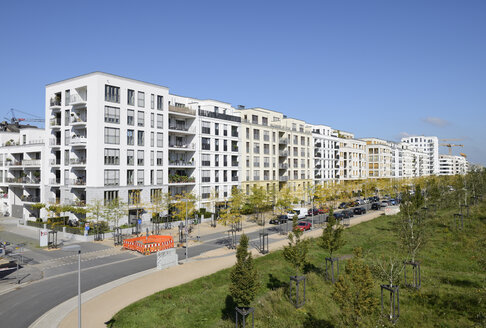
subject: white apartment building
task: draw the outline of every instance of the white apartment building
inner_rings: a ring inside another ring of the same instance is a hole
[[[44,140],[45,130],[33,127],[31,128],[23,128],[16,132],[0,132],[0,198],[1,196],[0,211],[4,214],[8,212],[12,217],[28,219],[40,216],[39,212],[31,207],[32,204],[39,202],[44,201],[44,195],[42,186],[44,179],[40,169],[44,166]]]
[[[401,142],[400,143],[388,142],[391,149],[391,178],[408,178],[429,175],[429,156],[424,152],[418,150],[411,146],[410,144]]]
[[[276,192],[285,186],[289,187],[291,191],[302,192],[301,199],[309,200],[307,190],[312,187],[314,179],[313,172],[314,165],[313,160],[314,143],[313,143],[311,126],[300,120],[288,118],[283,114],[275,111],[260,108],[244,109],[240,109],[242,119],[241,134],[241,151],[243,177],[241,182],[243,191],[249,194],[253,186],[263,187],[267,190]]]
[[[238,118],[228,104],[212,101],[205,101],[170,94],[166,87],[100,72],[96,72],[46,85],[46,117],[50,123],[46,130],[46,137],[49,141],[47,154],[50,165],[44,168],[47,184],[46,191],[48,202],[59,202],[82,206],[97,200],[110,200],[118,197],[129,204],[129,220],[133,222],[138,217],[146,221],[150,219],[145,209],[154,196],[167,191],[172,195],[193,191],[196,197],[212,188],[221,190],[219,200],[223,200],[226,191],[228,197],[232,185],[237,185],[237,167],[229,166],[238,162],[237,137],[232,136],[231,131],[238,132]],[[218,151],[202,147],[203,138],[207,138],[202,130],[207,128],[212,129],[209,144],[216,145],[216,138],[221,144],[220,152],[224,152],[224,145],[232,146],[236,144],[236,151],[225,152],[229,165],[225,167],[223,154],[219,163],[213,162],[209,168],[214,177],[220,169],[221,182],[201,180],[203,170],[199,164],[205,161],[207,151],[216,156]],[[200,206],[206,199],[200,199]]]
[[[332,129],[331,127],[323,125],[312,125],[312,134],[314,142],[314,178],[315,184],[327,184],[338,181],[339,176],[339,145],[340,141],[337,132]]]
[[[384,140],[376,138],[364,138],[360,140],[366,141],[366,148],[368,167],[368,178],[392,178],[392,157],[391,148],[388,142]]]
[[[401,141],[409,144],[415,148],[416,150],[424,152],[428,155],[429,159],[428,161],[429,163],[428,175],[439,175],[439,142],[438,137],[434,136],[411,136],[402,138]]]
[[[354,139],[354,134],[347,132],[336,130],[339,140],[339,174],[338,179],[342,181],[356,180],[367,179],[366,141]]]
[[[458,174],[462,175],[467,173],[468,169],[468,163],[465,157],[462,156],[448,155],[441,154],[439,158],[440,164],[440,170],[439,174],[442,175],[458,175]]]

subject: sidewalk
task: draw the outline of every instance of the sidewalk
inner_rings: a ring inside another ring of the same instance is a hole
[[[153,269],[120,279],[86,292],[82,294],[82,322],[84,327],[105,327],[105,322],[109,321],[117,312],[134,302],[162,290],[183,284],[203,276],[209,275],[223,269],[233,266],[235,262],[235,251],[221,248],[190,259],[186,263],[160,271]],[[29,327],[73,327],[77,325],[77,296],[48,311]],[[269,246],[271,252],[286,246],[288,241],[286,236],[276,234],[272,236],[272,241]],[[383,214],[383,211],[376,211],[351,219],[351,226],[373,219]],[[304,238],[315,238],[321,234],[321,228],[305,233]],[[254,257],[262,256],[254,249],[251,251]],[[247,230],[255,230],[254,226]]]

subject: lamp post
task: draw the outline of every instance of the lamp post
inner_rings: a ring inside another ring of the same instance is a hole
[[[184,199],[185,203],[185,219],[186,227],[185,225],[186,235],[186,262],[188,258],[188,251],[189,243],[188,245],[189,240],[188,235],[188,219],[187,215],[188,210],[187,205],[188,205],[187,200],[187,198]]]
[[[81,328],[81,276],[80,278],[81,272],[81,250],[80,245],[70,245],[62,248],[63,251],[68,252],[77,252],[78,254],[78,328]]]

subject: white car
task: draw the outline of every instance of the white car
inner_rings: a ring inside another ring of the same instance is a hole
[[[305,218],[308,212],[309,211],[305,208],[295,208],[293,209],[287,213],[287,217],[288,215],[289,219],[293,219],[294,215],[297,215],[298,219],[302,219]]]

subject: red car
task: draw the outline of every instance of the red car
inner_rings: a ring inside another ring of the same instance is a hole
[[[312,223],[302,221],[300,222],[299,222],[297,226],[296,225],[295,229],[298,229],[302,231],[310,230],[312,225],[310,224]]]

